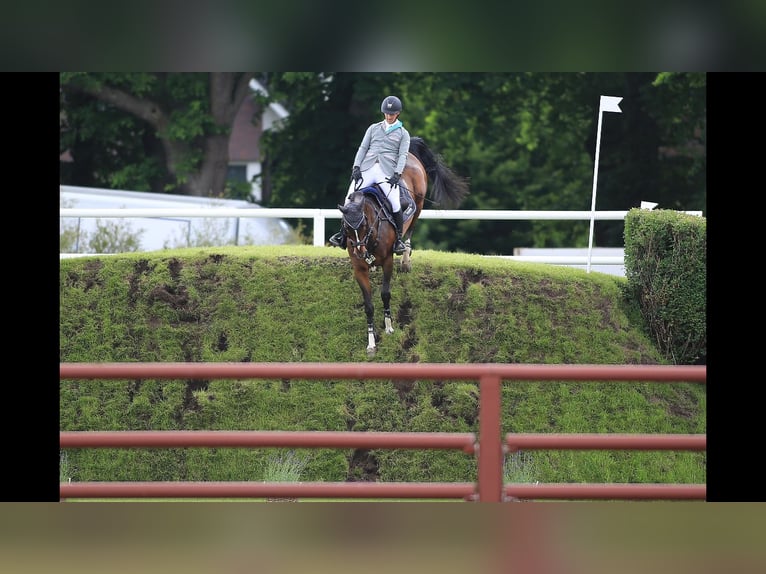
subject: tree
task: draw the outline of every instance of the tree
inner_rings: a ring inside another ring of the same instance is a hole
[[[62,168],[62,179],[73,178],[81,185],[221,196],[224,192],[228,131],[250,77],[257,77],[270,93],[257,102],[280,101],[291,113],[282,130],[265,132],[261,140],[263,204],[268,206],[335,208],[348,188],[353,157],[366,127],[380,118],[379,104],[387,94],[401,95],[404,106],[403,120],[412,135],[422,136],[455,172],[471,181],[471,192],[460,208],[495,210],[590,210],[600,95],[622,96],[623,114],[604,114],[602,130],[596,210],[627,210],[648,199],[673,210],[702,210],[705,205],[706,74],[694,73],[629,73],[411,72],[403,73],[315,72],[110,74],[62,73],[62,118],[61,151],[71,150],[77,161]],[[421,219],[412,238],[419,248],[508,255],[515,247],[585,247],[588,243],[588,221],[463,221]],[[606,221],[595,226],[595,246],[623,246],[623,223]],[[311,232],[312,220],[298,220],[297,227]]]
[[[579,74],[485,73],[449,73],[417,78],[418,83],[412,87],[424,98],[420,106],[425,114],[421,128],[416,121],[413,128],[421,131],[427,140],[431,141],[454,169],[471,180],[471,193],[463,207],[469,209],[557,210],[584,209],[588,194],[588,156],[584,144],[591,118],[583,116],[581,102],[589,77]],[[420,229],[431,240],[439,241],[438,248],[459,244],[462,250],[481,253],[509,253],[514,246],[540,246],[575,245],[579,235],[587,239],[587,227],[570,222],[461,221],[457,223],[429,220]],[[420,88],[426,81],[431,85],[426,92]]]
[[[197,196],[224,197],[228,167],[228,143],[234,118],[248,92],[254,72],[196,73],[105,73],[61,72],[60,76],[61,94],[61,114],[64,119],[59,151],[70,150],[75,159],[76,168],[62,174],[62,178],[79,176],[89,184],[122,189],[166,192]]]

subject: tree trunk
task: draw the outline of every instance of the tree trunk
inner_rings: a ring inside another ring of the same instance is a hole
[[[205,141],[205,151],[203,161],[199,171],[192,176],[186,186],[190,195],[204,197],[214,197],[223,198],[228,171],[228,162],[229,156],[228,149],[229,137],[221,134],[216,136],[208,136]]]

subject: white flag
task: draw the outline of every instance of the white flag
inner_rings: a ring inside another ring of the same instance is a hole
[[[620,113],[623,111],[619,108],[619,104],[623,98],[622,97],[606,96],[602,95],[600,98],[600,112],[613,112]]]
[[[598,119],[598,128],[596,140],[596,145],[594,169],[592,198],[591,211],[589,240],[587,264],[586,269],[589,274],[590,268],[593,238],[596,201],[597,177],[599,158],[601,132],[603,112],[607,111],[620,113],[623,111],[618,107],[623,97],[608,96],[600,95],[600,101]]]

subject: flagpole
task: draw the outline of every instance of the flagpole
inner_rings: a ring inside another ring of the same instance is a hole
[[[596,201],[597,177],[599,161],[601,132],[603,112],[608,111],[620,113],[623,111],[619,108],[619,103],[624,98],[618,97],[601,95],[600,97],[595,158],[592,194],[591,214],[590,223],[588,252],[587,259],[586,272],[590,273],[592,248],[593,239]]]

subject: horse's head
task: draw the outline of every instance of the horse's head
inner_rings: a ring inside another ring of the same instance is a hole
[[[339,210],[343,213],[343,224],[347,231],[359,231],[366,222],[365,213],[363,207],[363,197],[358,193],[353,193],[349,202],[345,205],[338,205]]]
[[[359,258],[367,260],[371,256],[368,252],[369,245],[368,244],[373,231],[373,227],[371,219],[374,215],[369,209],[368,203],[365,199],[363,194],[359,192],[354,192],[346,205],[337,205],[343,215],[342,219],[342,223],[347,240],[347,245],[352,248],[352,253]]]

